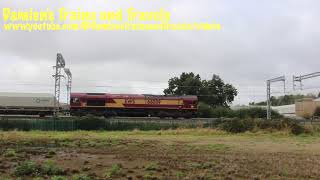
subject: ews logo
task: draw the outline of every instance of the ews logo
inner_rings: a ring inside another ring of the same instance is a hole
[[[133,99],[127,98],[129,99],[125,99],[125,104],[135,104],[135,100]]]

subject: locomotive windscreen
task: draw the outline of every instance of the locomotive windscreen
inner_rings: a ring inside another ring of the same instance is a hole
[[[105,106],[105,100],[87,100],[87,106]]]

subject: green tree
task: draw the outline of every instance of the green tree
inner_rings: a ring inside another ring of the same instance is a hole
[[[187,73],[184,72],[178,77],[171,78],[168,83],[168,88],[163,91],[167,95],[197,95],[200,101],[206,103],[212,107],[216,107],[221,106],[228,107],[230,103],[234,101],[234,99],[237,95],[237,89],[230,84],[226,84],[218,75],[213,75],[211,80],[202,80],[199,74],[195,75],[193,72]]]
[[[315,98],[315,95],[311,94],[303,95],[297,94],[299,95],[286,95],[277,97],[271,96],[270,101],[272,106],[278,106],[294,104],[297,99],[305,98],[307,97],[311,98]],[[266,101],[261,101],[263,102],[256,102],[258,103],[252,102],[248,104],[250,105],[258,105],[263,106],[267,105]]]
[[[197,74],[196,76],[195,74],[191,72],[192,73],[183,73],[179,76],[181,77],[176,77],[169,79],[169,87],[163,91],[167,95],[196,95],[200,94],[200,91],[203,86],[202,87],[202,82],[200,76]]]

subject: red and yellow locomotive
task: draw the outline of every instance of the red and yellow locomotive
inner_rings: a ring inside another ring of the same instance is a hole
[[[70,111],[71,115],[80,116],[90,114],[109,117],[112,116],[132,116],[141,117],[145,116],[158,117],[164,118],[165,117],[180,118],[178,117],[190,118],[195,117],[197,112],[198,99],[197,96],[173,96],[151,95],[127,94],[117,94],[95,93],[71,93],[70,104]]]

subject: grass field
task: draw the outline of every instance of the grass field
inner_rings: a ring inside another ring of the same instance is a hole
[[[320,134],[294,136],[285,131],[272,132],[265,132],[233,134],[210,129],[180,129],[178,130],[154,131],[97,132],[91,131],[59,132],[44,132],[38,131],[22,132],[18,131],[0,132],[0,179],[51,179],[55,180],[72,179],[203,179],[317,179],[320,175]]]

